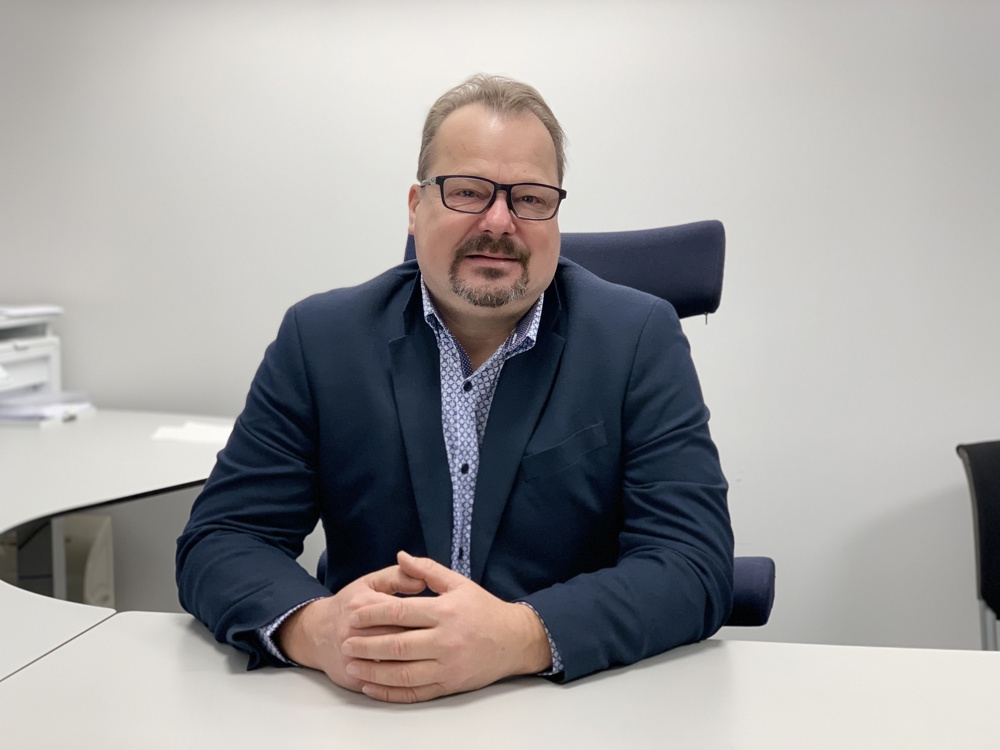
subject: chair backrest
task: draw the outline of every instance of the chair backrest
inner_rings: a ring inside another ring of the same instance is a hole
[[[956,449],[964,464],[968,480],[972,500],[976,557],[977,585],[979,596],[994,613],[1000,613],[1000,440],[980,443],[958,445]]]
[[[675,226],[643,230],[589,233],[562,233],[561,254],[606,280],[647,292],[670,302],[681,318],[715,312],[720,304],[725,255],[725,234],[722,222],[711,220]],[[412,234],[407,240],[404,258],[408,260],[415,257]]]

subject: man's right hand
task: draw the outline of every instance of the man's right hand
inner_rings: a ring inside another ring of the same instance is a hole
[[[399,632],[405,628],[386,627],[377,632],[372,628],[365,628],[363,632],[348,625],[351,615],[359,608],[378,603],[397,594],[419,594],[426,586],[424,581],[405,575],[397,564],[361,577],[332,596],[314,601],[302,607],[287,618],[274,634],[276,643],[286,657],[304,666],[323,671],[336,684],[359,693],[363,683],[345,672],[346,663],[357,659],[342,655],[342,645],[345,639],[357,635],[373,635]]]

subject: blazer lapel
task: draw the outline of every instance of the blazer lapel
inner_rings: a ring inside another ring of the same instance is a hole
[[[452,527],[452,490],[441,420],[439,357],[433,332],[422,320],[416,321],[411,319],[407,334],[389,342],[390,365],[394,391],[413,492],[429,557],[446,566],[450,566]]]
[[[524,451],[548,398],[558,367],[565,342],[555,323],[562,315],[554,284],[546,294],[542,322],[536,343],[529,351],[513,357],[504,364],[490,410],[486,431],[481,448],[472,524],[471,559],[472,581],[481,581],[486,561],[520,466]]]

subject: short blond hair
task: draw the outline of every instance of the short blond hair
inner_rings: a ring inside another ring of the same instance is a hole
[[[565,169],[565,135],[554,114],[536,89],[529,85],[501,76],[478,73],[442,95],[431,108],[425,121],[418,161],[417,180],[426,180],[431,158],[431,146],[440,126],[449,115],[461,107],[472,104],[481,104],[499,115],[514,116],[533,114],[541,121],[551,136],[556,153],[558,182],[562,185]]]

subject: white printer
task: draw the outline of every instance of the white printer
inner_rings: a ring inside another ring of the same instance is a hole
[[[15,306],[0,305],[0,399],[42,392],[59,392],[61,387],[60,340],[53,332],[52,324],[62,312],[61,308],[49,305]]]

